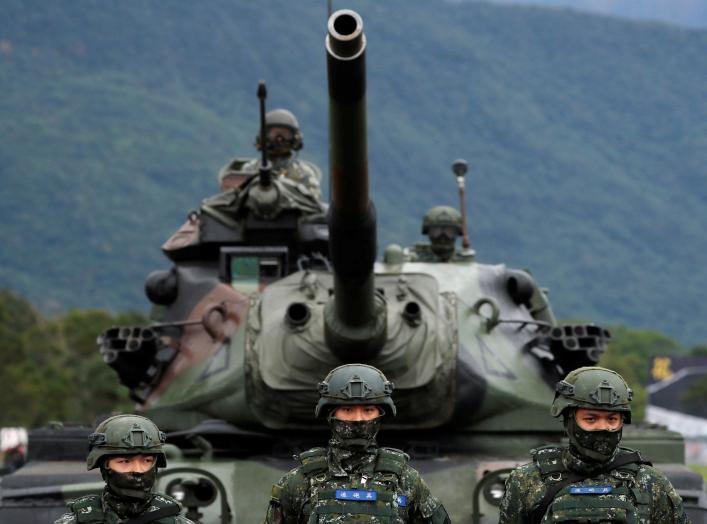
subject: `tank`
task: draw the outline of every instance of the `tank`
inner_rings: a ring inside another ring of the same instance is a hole
[[[529,449],[562,440],[562,424],[548,414],[556,382],[573,368],[597,363],[611,337],[607,330],[591,324],[558,325],[545,292],[527,271],[477,262],[465,233],[462,248],[445,261],[435,260],[429,245],[385,247],[383,259],[377,262],[376,214],[369,192],[366,128],[366,41],[360,16],[344,9],[330,16],[326,41],[330,130],[330,203],[322,203],[301,185],[272,174],[264,156],[258,173],[247,173],[245,184],[206,199],[162,248],[171,266],[150,274],[144,287],[153,307],[151,325],[113,327],[99,337],[100,353],[128,389],[137,409],[153,419],[168,435],[169,466],[159,473],[159,488],[182,501],[191,519],[208,524],[252,523],[263,519],[273,483],[294,465],[293,454],[326,442],[329,430],[314,419],[318,383],[334,366],[362,361],[380,368],[394,384],[398,416],[385,422],[378,442],[404,449],[457,524],[497,522],[504,480],[511,468],[528,460]],[[31,433],[29,464],[0,483],[0,521],[4,524],[50,522],[63,512],[65,501],[103,487],[97,473],[84,471],[87,428],[54,426]],[[681,493],[694,522],[706,522],[703,478],[685,468],[683,438],[661,427],[626,428],[624,444],[640,450],[666,472]],[[456,161],[452,168],[462,190],[465,163]],[[264,107],[266,94],[263,84],[257,92]]]

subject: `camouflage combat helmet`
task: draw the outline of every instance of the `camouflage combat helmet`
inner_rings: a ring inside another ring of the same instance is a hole
[[[463,230],[461,214],[454,208],[450,206],[435,206],[428,210],[423,219],[422,228],[422,234],[428,235],[430,231],[430,227],[452,227],[456,228],[458,234],[462,234]]]
[[[391,396],[394,386],[392,382],[388,381],[383,373],[375,367],[362,364],[346,364],[333,369],[318,386],[320,398],[315,409],[315,417],[328,413],[330,407],[336,407],[346,405],[377,405],[392,415],[396,415],[396,408]]]
[[[158,467],[166,467],[166,457],[162,447],[166,437],[151,420],[139,415],[124,414],[110,417],[99,424],[94,433],[89,436],[89,453],[87,459],[87,469],[91,470],[102,465],[104,458],[114,456],[144,454],[156,455],[156,462]]]
[[[556,393],[551,409],[552,416],[559,417],[567,408],[582,408],[621,412],[625,423],[631,423],[631,410],[630,403],[634,394],[621,375],[611,370],[600,367],[582,367],[572,371],[561,381],[556,384]]]
[[[299,124],[297,119],[292,112],[286,109],[274,109],[266,113],[265,118],[265,125],[266,131],[273,127],[282,127],[291,130],[293,134],[293,138],[288,145],[292,150],[297,151],[303,147],[303,137],[299,128]],[[260,132],[255,139],[256,149],[261,150],[261,143]]]

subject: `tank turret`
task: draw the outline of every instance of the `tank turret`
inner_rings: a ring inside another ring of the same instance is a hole
[[[389,255],[396,249],[387,249],[384,263],[376,263],[376,213],[369,194],[366,129],[366,39],[359,14],[343,9],[330,16],[326,40],[329,103],[331,200],[322,234],[325,205],[307,198],[287,178],[273,177],[263,150],[259,170],[243,185],[206,200],[194,217],[195,241],[164,251],[177,263],[171,270],[154,273],[148,278],[147,293],[156,306],[155,323],[148,329],[126,328],[109,330],[101,337],[101,352],[140,404],[162,426],[180,430],[207,418],[218,418],[240,427],[298,430],[311,427],[316,383],[333,368],[345,363],[365,362],[380,368],[396,385],[396,402],[401,408],[393,424],[400,429],[442,428],[451,424],[470,429],[505,430],[516,427],[545,431],[554,424],[546,412],[554,381],[573,367],[596,362],[605,347],[609,333],[595,326],[557,326],[545,294],[527,272],[477,263],[465,240],[462,253],[453,252],[456,234],[466,230],[463,215],[450,206],[436,206],[432,218],[426,215],[422,231],[434,238],[435,230],[454,229],[448,255],[425,257],[425,249],[410,257]],[[258,91],[262,131],[267,90],[261,82]],[[452,166],[456,177],[461,179],[466,163],[458,159]]]

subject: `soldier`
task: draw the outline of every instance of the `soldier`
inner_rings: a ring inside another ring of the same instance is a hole
[[[428,210],[423,219],[422,234],[429,236],[430,244],[416,244],[413,248],[411,255],[411,261],[426,262],[447,262],[453,259],[457,254],[455,248],[456,238],[463,234],[462,218],[460,213],[454,208],[450,206],[436,206]]]
[[[642,458],[637,451],[619,446],[623,424],[631,423],[631,407],[632,391],[618,373],[599,367],[583,367],[570,372],[565,379],[557,383],[555,399],[550,412],[555,417],[563,416],[565,430],[569,440],[569,447],[545,446],[532,451],[533,462],[516,468],[506,481],[506,490],[501,505],[500,524],[571,523],[579,522],[592,523],[615,522],[657,524],[690,523],[682,507],[682,500],[666,477]]]
[[[266,142],[265,146],[267,158],[272,164],[274,174],[303,184],[318,200],[321,196],[320,184],[321,176],[321,171],[315,164],[297,158],[297,153],[303,146],[303,139],[297,119],[288,109],[274,109],[265,114]],[[222,169],[219,176],[223,191],[225,182],[236,176],[237,170],[241,173],[256,173],[260,166],[260,159],[255,159],[244,162],[239,159],[235,159]],[[255,146],[260,151],[262,146],[259,132],[255,140]],[[241,184],[243,180],[238,180],[236,187]]]
[[[192,524],[190,520],[179,515],[182,506],[175,499],[152,491],[157,475],[157,467],[166,467],[166,458],[162,446],[165,436],[152,421],[144,417],[135,415],[117,415],[104,420],[89,437],[89,453],[87,459],[87,470],[99,467],[106,486],[101,495],[86,495],[68,503],[69,511],[56,520],[54,524],[127,523],[135,521],[144,524],[155,522],[162,524]]]
[[[320,398],[315,410],[315,417],[326,417],[332,433],[328,448],[314,448],[298,455],[300,465],[285,475],[273,487],[266,518],[267,524],[281,524],[345,522],[431,523],[448,524],[450,520],[444,507],[431,493],[419,473],[408,464],[409,456],[394,448],[378,448],[376,438],[383,416],[395,416],[396,408],[391,397],[393,386],[379,370],[371,366],[360,364],[348,364],[335,368],[319,385]]]

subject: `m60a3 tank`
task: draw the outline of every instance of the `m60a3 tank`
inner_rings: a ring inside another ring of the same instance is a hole
[[[597,362],[609,339],[608,331],[593,325],[557,325],[545,293],[526,271],[478,263],[468,248],[445,262],[414,256],[394,245],[387,248],[382,262],[376,262],[376,214],[369,195],[366,130],[365,37],[359,15],[346,9],[330,17],[326,42],[330,108],[330,204],[319,202],[308,189],[285,178],[273,178],[264,157],[259,174],[251,174],[244,185],[205,200],[163,248],[173,267],[149,275],[145,290],[154,307],[151,326],[111,328],[99,338],[101,352],[129,390],[139,409],[170,434],[169,467],[160,473],[159,488],[182,500],[190,518],[209,524],[258,522],[264,516],[272,484],[293,465],[292,454],[327,441],[328,431],[315,423],[316,385],[335,365],[362,361],[380,368],[394,384],[398,417],[385,421],[380,444],[403,448],[457,523],[496,522],[504,478],[510,467],[527,460],[530,448],[561,440],[562,426],[548,414],[555,382],[572,369]],[[97,476],[82,470],[86,430],[50,430],[36,436],[33,463],[2,481],[1,523],[49,522],[61,512],[65,500],[100,488]],[[668,473],[698,523],[704,521],[702,479],[685,468],[682,437],[653,426],[634,431],[629,426],[624,443],[639,449]],[[57,438],[79,443],[77,447],[66,446],[65,461],[57,463]]]

